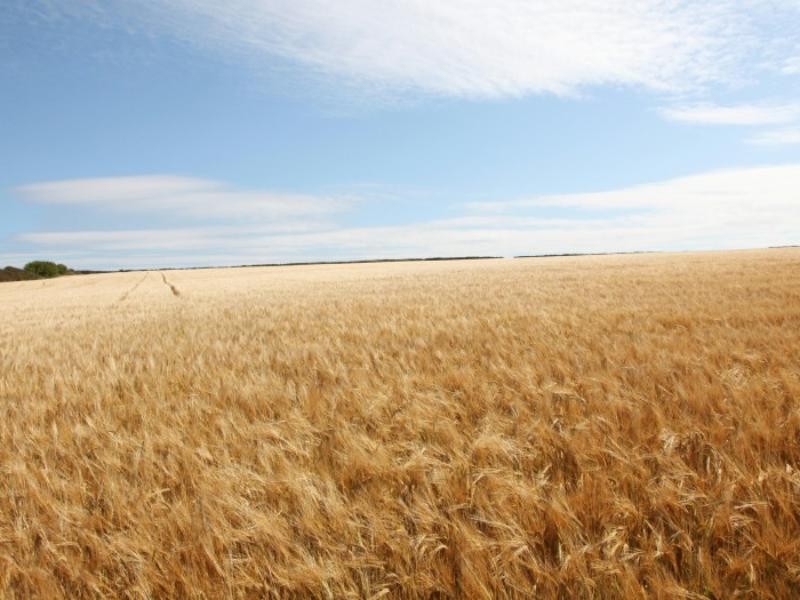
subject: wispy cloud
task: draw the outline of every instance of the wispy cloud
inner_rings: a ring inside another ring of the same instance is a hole
[[[324,0],[141,0],[137,2],[111,2],[102,18],[94,6],[87,18],[124,21],[125,28],[138,21],[151,32],[162,31],[213,52],[231,56],[261,71],[272,68],[275,57],[307,67],[305,73],[381,93],[413,92],[445,96],[495,98],[540,93],[573,94],[586,87],[601,84],[623,85],[662,91],[683,91],[701,88],[714,82],[746,79],[766,62],[789,65],[776,25],[798,16],[798,6],[789,2],[770,3],[723,0],[688,2],[677,0],[566,0],[539,2],[524,0],[441,0],[436,2],[353,0],[341,0],[333,4]],[[64,10],[51,3],[50,10]]]
[[[321,216],[349,208],[356,201],[352,198],[315,196],[255,190],[240,190],[213,180],[171,175],[145,175],[141,176],[77,179],[34,183],[16,188],[15,193],[28,201],[46,204],[90,207],[95,210],[179,217],[183,219],[282,219],[301,216]]]
[[[73,265],[88,267],[217,265],[292,261],[477,254],[506,255],[539,253],[728,248],[798,243],[800,228],[800,164],[714,171],[647,184],[593,193],[544,195],[521,200],[465,205],[458,216],[398,226],[352,227],[343,222],[313,225],[275,225],[233,224],[193,228],[111,231],[55,231],[20,234],[16,241],[38,257],[44,250]],[[564,209],[557,217],[547,216],[555,206]]]
[[[780,67],[780,71],[785,75],[791,75],[800,74],[800,55],[794,56],[787,58]]]
[[[800,128],[791,128],[793,129],[772,130],[760,133],[751,137],[749,140],[750,143],[758,145],[775,146],[800,144]]]
[[[735,125],[748,126],[769,125],[790,123],[800,118],[800,103],[785,103],[781,104],[744,104],[730,105],[700,104],[666,107],[660,110],[661,115],[669,120],[693,123],[715,125]]]

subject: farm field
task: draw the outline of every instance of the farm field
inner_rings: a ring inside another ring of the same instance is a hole
[[[0,284],[0,597],[89,597],[568,598],[800,598],[800,248],[752,251],[112,273]]]

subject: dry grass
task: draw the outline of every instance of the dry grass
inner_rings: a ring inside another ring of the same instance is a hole
[[[799,597],[800,586],[800,250],[502,261],[277,268],[99,275],[0,285],[0,597],[264,597],[457,597],[666,598]]]

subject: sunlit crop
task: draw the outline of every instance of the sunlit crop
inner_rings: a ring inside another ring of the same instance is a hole
[[[800,597],[800,249],[742,252],[204,270],[90,275],[0,285],[0,597],[264,597],[665,598]]]

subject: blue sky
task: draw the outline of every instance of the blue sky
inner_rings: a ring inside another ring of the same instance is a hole
[[[323,0],[139,0],[92,2],[6,0],[0,20],[0,265],[47,257],[82,268],[157,267],[416,256],[738,248],[800,243],[800,3],[795,1],[711,2],[583,2],[342,0],[333,7]]]

